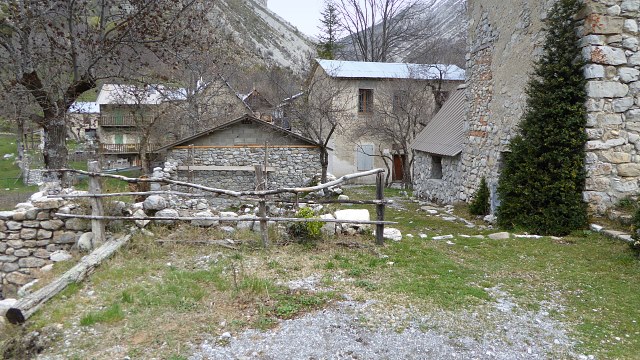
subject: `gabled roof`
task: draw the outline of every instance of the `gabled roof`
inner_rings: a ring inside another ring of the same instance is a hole
[[[412,149],[438,155],[447,156],[455,156],[462,152],[464,137],[463,124],[466,117],[466,107],[465,109],[466,97],[464,87],[459,87],[448,99],[440,110],[416,138],[411,145]]]
[[[347,61],[316,59],[320,67],[330,76],[336,78],[349,78],[396,79],[441,80],[465,81],[465,70],[462,69],[455,65],[439,64],[426,64],[392,63],[368,62]]]
[[[100,109],[98,103],[96,102],[82,102],[76,101],[69,107],[68,112],[70,113],[89,114],[96,113],[100,113]]]
[[[272,130],[281,132],[285,136],[289,136],[298,139],[311,145],[319,145],[312,140],[270,123],[266,122],[248,114],[246,114],[238,118],[188,137],[157,149],[156,151],[163,151],[174,147],[187,145],[194,140],[208,135],[217,131],[222,130],[248,120],[269,128]]]
[[[119,105],[156,105],[168,101],[177,101],[186,99],[186,89],[182,88],[176,89],[170,89],[163,85],[154,84],[148,85],[143,88],[136,85],[126,84],[104,84],[99,93],[96,102],[100,105],[108,105],[112,104]]]

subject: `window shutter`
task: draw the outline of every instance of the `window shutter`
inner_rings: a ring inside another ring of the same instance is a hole
[[[373,169],[373,159],[374,159],[372,155],[374,150],[374,146],[370,144],[366,144],[362,145],[359,145],[357,149],[357,171],[365,171]]]

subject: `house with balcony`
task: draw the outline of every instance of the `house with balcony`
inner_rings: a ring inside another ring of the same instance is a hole
[[[248,109],[225,80],[221,78],[207,83],[200,81],[192,88],[170,88],[164,85],[150,84],[143,86],[127,84],[104,84],[98,95],[97,102],[100,108],[97,133],[98,143],[98,151],[101,156],[103,168],[121,168],[135,166],[143,166],[148,168],[156,156],[156,150],[179,139],[192,135],[204,129],[240,116],[246,113]]]

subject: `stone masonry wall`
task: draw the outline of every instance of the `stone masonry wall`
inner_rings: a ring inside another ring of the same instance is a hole
[[[318,149],[309,147],[276,147],[268,149],[268,166],[276,169],[268,174],[268,187],[272,189],[283,187],[294,187],[304,185],[312,176],[321,172]],[[188,149],[171,149],[167,155],[167,161],[182,166],[190,165],[205,166],[252,166],[264,163],[264,148],[247,147],[243,148],[204,148],[193,149],[191,156]],[[190,174],[186,171],[178,171],[178,179],[223,189],[238,190],[253,190],[255,186],[255,173],[251,171],[228,171],[203,170],[194,171]]]
[[[588,177],[584,197],[594,212],[602,213],[622,199],[637,196],[639,192],[640,170],[640,62],[638,27],[638,21],[640,14],[640,0],[592,0],[587,2],[585,13],[585,22],[582,32],[583,55],[588,64],[585,68],[585,76],[588,80],[587,91],[589,98],[587,105],[588,112],[587,131],[589,138],[587,145],[587,165]]]
[[[554,0],[468,0],[470,24],[469,28],[467,66],[467,120],[465,124],[465,138],[458,175],[452,186],[457,190],[456,200],[469,201],[484,175],[493,192],[496,186],[503,156],[522,116],[526,105],[525,88],[535,61],[541,53],[544,36],[543,27],[547,12]],[[587,90],[589,99],[586,105],[589,113],[587,121],[587,182],[584,197],[593,213],[602,214],[622,199],[630,197],[637,198],[640,191],[640,57],[638,22],[640,15],[640,0],[586,0],[584,12],[576,15],[583,19],[576,30],[580,34],[583,55],[587,63],[584,73],[588,81]],[[439,197],[446,198],[449,190],[444,188]]]
[[[431,155],[421,151],[416,151],[413,164],[414,174],[414,195],[421,198],[437,203],[444,203],[449,204],[455,202],[458,194],[456,187],[452,185],[457,181],[460,162],[460,156],[450,157],[442,157],[442,179],[435,179],[431,178],[432,170],[432,163],[433,159]]]
[[[80,236],[86,231],[90,231],[90,225],[87,221],[76,219],[63,220],[55,216],[55,212],[64,213],[71,213],[76,206],[61,199],[53,199],[41,198],[28,203],[17,204],[15,211],[0,211],[0,289],[3,294],[14,292],[20,287],[35,279],[42,268],[52,263],[52,254],[60,250],[68,250],[77,243]]]

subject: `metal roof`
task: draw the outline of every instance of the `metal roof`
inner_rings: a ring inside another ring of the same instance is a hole
[[[458,88],[449,98],[440,110],[416,138],[411,145],[412,149],[438,155],[447,156],[455,156],[462,152],[464,136],[463,125],[466,115],[465,105],[466,99],[464,88]]]
[[[135,85],[125,84],[104,84],[99,93],[96,102],[101,105],[111,104],[122,105],[156,105],[167,101],[186,100],[186,89],[182,88],[178,89],[170,89],[162,85],[152,84],[142,88]]]
[[[393,79],[444,80],[461,81],[465,81],[465,71],[456,65],[440,64],[426,64],[392,63],[368,62],[347,61],[316,59],[319,65],[329,76],[339,78],[360,78]]]

